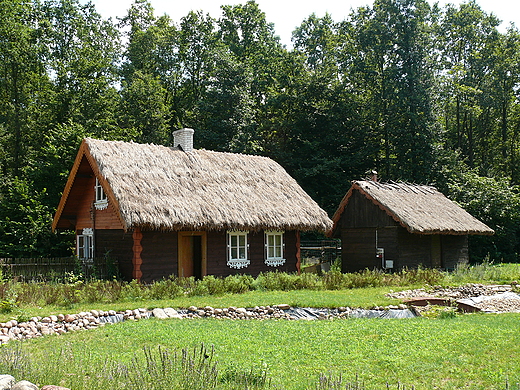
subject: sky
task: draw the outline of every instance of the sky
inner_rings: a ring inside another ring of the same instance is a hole
[[[292,31],[306,18],[314,12],[320,18],[328,12],[336,22],[346,19],[352,9],[374,3],[370,0],[256,0],[261,10],[265,12],[267,21],[274,24],[275,31],[285,45],[290,46]],[[191,10],[202,10],[217,19],[221,14],[220,5],[244,4],[248,0],[150,0],[157,16],[167,13],[176,23]],[[477,2],[485,12],[492,13],[503,21],[500,30],[504,31],[511,21],[520,28],[520,0],[477,0]],[[104,17],[123,17],[134,0],[91,0],[100,14]],[[464,2],[459,0],[440,0],[438,5],[442,6],[447,3],[458,4]],[[80,0],[81,3],[85,3],[89,0]],[[428,1],[433,4],[433,0]]]

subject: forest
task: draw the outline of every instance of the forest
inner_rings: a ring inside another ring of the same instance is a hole
[[[458,5],[430,6],[426,0],[375,0],[372,4],[353,10],[347,20],[334,20],[334,15],[309,16],[293,29],[292,48],[282,45],[273,26],[254,0],[231,6],[222,5],[220,18],[213,18],[200,9],[174,21],[168,15],[156,16],[149,0],[135,0],[123,19],[103,19],[92,4],[82,5],[76,0],[2,0],[0,10],[0,257],[60,257],[72,254],[70,232],[51,232],[51,222],[82,137],[172,145],[172,131],[186,126],[195,129],[195,148],[265,155],[280,163],[331,216],[353,180],[363,179],[374,168],[382,180],[434,185],[496,231],[493,237],[471,237],[470,252],[473,261],[519,262],[520,256],[520,32],[514,24],[501,31],[501,21],[472,1]]]

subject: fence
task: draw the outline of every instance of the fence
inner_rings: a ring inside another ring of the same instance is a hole
[[[98,258],[86,260],[81,260],[76,257],[64,257],[62,258],[0,258],[0,270],[3,276],[12,279],[22,281],[63,281],[69,276],[76,275],[88,279],[93,278],[100,279],[104,279],[116,276],[117,265],[113,260],[105,258]]]
[[[302,240],[300,244],[300,255],[303,266],[309,268],[309,271],[313,270],[312,267],[316,270],[319,266],[322,271],[328,271],[330,267],[337,259],[341,257],[341,240]]]

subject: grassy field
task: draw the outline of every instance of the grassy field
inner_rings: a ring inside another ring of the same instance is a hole
[[[130,321],[93,330],[28,340],[20,344],[12,342],[0,347],[0,373],[9,373],[20,379],[26,379],[41,386],[47,384],[63,385],[74,390],[129,389],[169,390],[176,389],[315,389],[319,390],[420,389],[481,389],[520,390],[520,314],[467,314],[440,318],[390,319],[343,319],[316,321],[256,320],[240,321],[210,319]],[[210,278],[200,281],[167,280],[151,286],[110,282],[74,280],[62,285],[7,282],[0,285],[0,323],[13,318],[20,320],[39,315],[76,313],[80,311],[166,307],[185,308],[190,306],[247,307],[285,303],[301,307],[338,307],[343,306],[368,308],[400,303],[384,296],[387,292],[436,284],[453,285],[475,282],[515,284],[520,278],[520,265],[485,265],[461,268],[455,273],[441,273],[435,270],[404,271],[389,275],[368,271],[361,274],[331,274],[323,277],[270,274],[257,279],[237,277],[220,280]],[[201,352],[201,345],[208,349]]]
[[[174,350],[186,347],[214,346],[220,377],[228,373],[266,370],[274,388],[289,389],[315,389],[319,373],[341,374],[346,380],[353,381],[358,376],[368,389],[384,389],[387,383],[394,387],[399,383],[407,388],[424,389],[505,389],[506,380],[513,384],[520,380],[520,334],[518,330],[520,314],[484,315],[479,314],[432,320],[424,318],[392,320],[359,319],[314,321],[239,321],[206,319],[192,320],[149,320],[137,322],[128,322],[107,326],[101,329],[32,340],[24,343],[24,347],[38,367],[54,366],[55,378],[49,378],[48,367],[42,373],[34,372],[29,380],[42,384],[42,376],[76,390],[97,388],[86,378],[95,378],[107,360],[129,364],[135,356],[142,356],[143,346],[155,349],[160,345]],[[56,355],[66,345],[68,360]],[[53,351],[56,361],[49,361],[49,351]],[[78,373],[78,365],[89,368]]]

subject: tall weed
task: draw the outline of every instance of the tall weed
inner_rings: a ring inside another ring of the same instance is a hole
[[[471,265],[464,264],[457,267],[454,272],[447,274],[445,280],[451,283],[480,283],[486,281],[501,283],[520,282],[520,264],[511,264],[507,263],[501,264],[494,264],[486,261],[480,264]]]

